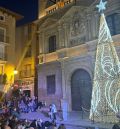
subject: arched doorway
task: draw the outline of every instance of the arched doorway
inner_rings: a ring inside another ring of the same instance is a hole
[[[77,111],[81,111],[82,109],[82,107],[89,110],[91,105],[91,100],[92,88],[92,84],[91,79],[89,74],[86,70],[82,69],[80,69],[76,70],[72,75],[71,80],[71,89],[72,105],[72,110]]]

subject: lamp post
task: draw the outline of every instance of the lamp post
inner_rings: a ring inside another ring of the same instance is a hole
[[[18,74],[18,72],[15,68],[14,73],[14,75]]]

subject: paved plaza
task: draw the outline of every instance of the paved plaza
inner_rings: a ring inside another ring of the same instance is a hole
[[[94,121],[94,123],[84,116],[81,116],[81,113],[77,112],[71,112],[73,113],[68,113],[68,120],[65,121],[63,120],[59,117],[61,115],[57,116],[57,125],[62,124],[60,123],[64,123],[66,125],[67,129],[86,129],[86,127],[90,127],[92,129],[97,129],[97,128],[94,127],[98,127],[98,129],[107,129],[112,129],[113,124],[101,123],[95,123]],[[34,112],[26,113],[27,114],[23,113],[21,114],[20,118],[23,119],[33,120],[36,119],[42,119],[44,121],[50,121],[49,117],[47,115],[47,111],[46,113],[41,111],[36,111],[38,112]]]

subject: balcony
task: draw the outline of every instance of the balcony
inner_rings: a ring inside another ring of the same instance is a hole
[[[39,58],[39,64],[41,64],[49,62],[56,61],[58,58],[57,52],[51,52],[53,53],[41,54],[40,54],[38,58]]]
[[[88,52],[88,46],[86,44],[82,44],[80,45],[68,48],[59,49],[55,52],[45,54],[41,54],[38,56],[39,60],[39,64],[41,64],[51,62],[64,58],[70,58],[79,56],[86,55]]]
[[[7,53],[1,52],[0,53],[0,61],[7,61]]]
[[[7,75],[5,74],[0,74],[0,85],[2,85],[6,84],[7,80]]]
[[[75,0],[65,0],[62,2],[58,2],[55,4],[45,9],[46,14],[50,14],[61,8],[62,8],[71,3],[75,2]]]
[[[4,35],[1,35],[0,33],[0,43],[9,43],[9,37]]]
[[[19,77],[22,78],[28,78],[36,76],[35,75],[35,70],[33,69],[29,70],[24,70],[20,71]]]

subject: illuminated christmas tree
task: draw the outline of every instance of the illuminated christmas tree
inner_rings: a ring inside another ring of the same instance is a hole
[[[96,58],[94,74],[93,85],[92,98],[91,102],[90,119],[97,121],[111,122],[115,122],[119,120],[118,119],[116,116],[119,112],[120,106],[120,63],[115,49],[111,35],[103,12],[103,10],[107,9],[105,7],[105,6],[107,2],[104,2],[101,0],[99,5],[97,5],[101,14],[100,18],[100,22],[99,35],[97,49],[96,54]]]

